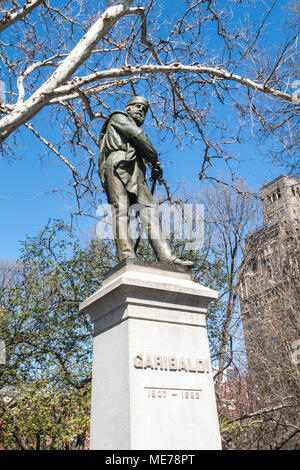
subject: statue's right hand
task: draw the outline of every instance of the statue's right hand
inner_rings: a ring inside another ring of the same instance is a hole
[[[159,162],[156,162],[152,169],[151,178],[154,179],[161,179],[163,175],[163,169]]]

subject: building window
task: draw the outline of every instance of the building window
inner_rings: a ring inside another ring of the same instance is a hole
[[[249,261],[248,265],[252,272],[256,272],[257,270],[257,261],[255,257],[253,258]]]
[[[268,264],[268,270],[269,278],[272,279],[272,271],[271,266],[272,265]]]

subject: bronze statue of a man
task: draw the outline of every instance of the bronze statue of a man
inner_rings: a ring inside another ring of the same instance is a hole
[[[141,128],[150,104],[145,98],[140,96],[134,96],[128,101],[125,111],[115,111],[108,117],[101,130],[99,144],[100,149],[99,158],[99,174],[104,189],[107,195],[108,201],[115,209],[115,236],[119,261],[129,258],[135,258],[136,256],[129,233],[129,207],[135,204],[139,204],[139,215],[143,224],[147,231],[147,235],[157,257],[160,261],[188,266],[192,266],[193,262],[183,261],[172,254],[170,247],[163,235],[155,202],[146,182],[146,164],[152,168],[152,175],[157,178],[162,175],[162,169],[158,160],[157,153],[147,136]]]

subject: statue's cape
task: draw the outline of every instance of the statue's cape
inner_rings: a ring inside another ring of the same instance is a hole
[[[135,194],[137,198],[137,202],[149,206],[154,206],[155,204],[151,193],[147,185],[145,176],[146,174],[146,166],[143,154],[137,159],[137,152],[134,145],[127,145],[126,151],[122,150],[117,157],[118,157],[115,162],[111,162],[108,164],[113,164],[115,173],[116,173],[123,184],[127,192],[130,193]],[[125,116],[130,122],[134,123],[133,119],[127,112],[116,110],[108,116],[102,126],[99,137],[99,163],[98,172],[103,187],[108,195],[107,178],[107,128],[112,117],[117,114]],[[138,134],[144,145],[146,153],[155,152],[151,144],[146,135],[141,130]]]
[[[130,117],[129,116],[126,112],[119,110],[115,110],[117,111],[112,112],[106,119],[101,129],[99,137],[99,149],[100,147],[106,132],[108,124],[111,118],[114,114],[122,114],[126,116],[126,117]]]
[[[116,114],[122,114],[126,116],[126,117],[130,117],[129,116],[126,112],[119,110],[115,110],[117,111],[112,112],[106,119],[101,129],[99,137],[99,169],[98,167],[99,175],[103,186],[105,189],[106,184],[105,177],[105,162],[106,158],[105,151],[106,153],[105,144],[105,137],[108,124],[112,116]]]

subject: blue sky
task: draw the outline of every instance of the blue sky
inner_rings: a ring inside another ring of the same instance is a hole
[[[50,218],[63,218],[66,222],[70,221],[70,205],[74,202],[62,197],[62,193],[50,193],[53,188],[66,188],[70,177],[69,172],[53,153],[42,164],[39,159],[39,154],[45,150],[44,146],[29,132],[24,127],[21,131],[22,144],[18,149],[19,160],[9,162],[0,157],[0,259],[18,258],[19,241],[24,240],[27,234],[32,235],[39,229],[43,228]],[[175,188],[178,181],[184,181],[190,186],[201,189],[198,179],[198,175],[200,168],[200,146],[195,145],[180,151],[176,149],[174,144],[165,142],[162,147],[162,162],[164,166],[164,174],[171,188]],[[236,153],[241,155],[239,165],[236,169],[239,175],[245,179],[246,183],[255,190],[284,172],[281,168],[270,163],[264,158],[268,151],[268,146],[259,146],[257,142],[252,140],[247,144],[236,146]],[[88,231],[92,223],[91,219],[81,218],[78,222],[78,229],[83,232]],[[224,165],[215,160],[214,176],[225,170]],[[161,149],[161,145],[155,132],[150,135],[155,147]],[[276,27],[273,34],[269,35],[268,40],[276,42]],[[271,18],[276,26],[280,18]],[[149,114],[148,119],[152,119]]]
[[[58,218],[66,216],[66,212],[57,194],[48,194],[52,187],[64,185],[66,174],[64,167],[57,162],[51,161],[46,165],[41,163],[37,155],[40,150],[39,144],[25,130],[24,134],[28,136],[28,141],[26,146],[21,152],[21,159],[19,160],[8,162],[2,159],[0,161],[0,218],[1,222],[0,239],[0,258],[14,258],[18,257],[19,240],[24,240],[26,234],[31,234],[38,229],[44,227],[49,218]]]

